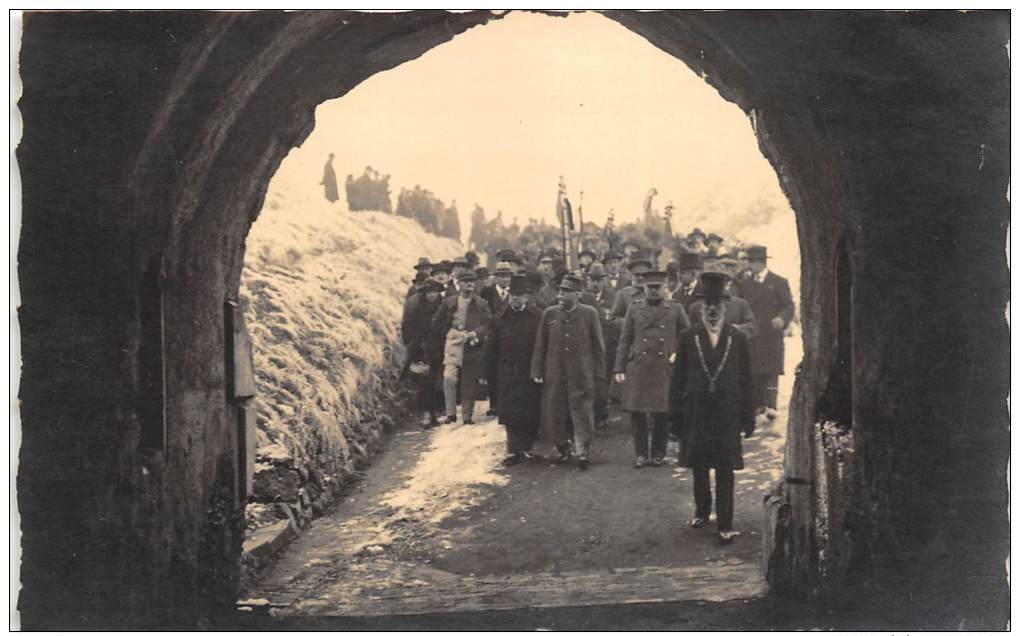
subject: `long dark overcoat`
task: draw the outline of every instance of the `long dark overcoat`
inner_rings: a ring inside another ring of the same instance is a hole
[[[429,301],[425,294],[418,293],[405,301],[401,331],[407,354],[403,376],[408,377],[408,368],[412,362],[425,362],[429,364],[429,372],[423,377],[414,377],[416,394],[414,408],[424,411],[438,410],[443,404],[443,396],[441,390],[442,372],[442,349],[437,338],[431,332],[431,320],[442,301],[440,297],[433,301]]]
[[[491,316],[488,305],[483,299],[473,293],[468,308],[464,331],[475,331],[480,342],[476,345],[464,344],[463,364],[460,377],[460,395],[462,401],[483,399],[484,391],[477,381],[481,376],[482,348]],[[432,319],[432,329],[439,342],[445,343],[446,336],[453,324],[457,309],[458,295],[443,299]],[[442,382],[440,376],[440,388]]]
[[[769,271],[761,284],[751,278],[743,278],[738,281],[739,295],[747,301],[758,322],[758,332],[750,342],[750,352],[755,374],[772,375],[782,375],[784,367],[784,330],[793,318],[794,306],[788,280]],[[783,320],[783,329],[775,329],[770,322],[778,316]]]
[[[555,445],[571,440],[568,423],[572,420],[575,428],[588,433],[594,429],[594,401],[597,382],[606,382],[605,347],[598,312],[595,308],[578,303],[572,311],[566,311],[560,304],[545,308],[534,347],[531,365],[531,376],[543,378],[541,421],[544,434]]]
[[[614,372],[627,374],[622,390],[622,406],[626,411],[639,412],[667,413],[669,409],[669,390],[673,367],[672,357],[677,351],[681,334],[691,326],[682,304],[664,299],[655,307],[642,298],[631,304],[626,316],[616,354]]]
[[[724,324],[716,347],[712,347],[704,324],[696,324],[681,337],[670,390],[670,413],[673,431],[679,438],[679,465],[686,467],[730,469],[735,470],[743,468],[741,432],[754,432],[753,378],[746,337],[732,325]],[[713,376],[718,372],[713,391],[705,367]]]
[[[542,386],[534,382],[531,373],[532,355],[543,311],[530,302],[524,309],[518,312],[507,306],[500,310],[490,324],[483,350],[483,373],[489,383],[490,392],[495,391],[499,403],[498,417],[501,424],[507,427],[508,452],[515,453],[529,450],[539,431]]]

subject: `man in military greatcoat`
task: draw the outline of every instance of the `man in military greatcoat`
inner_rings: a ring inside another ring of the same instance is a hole
[[[605,347],[597,310],[579,302],[584,282],[572,275],[566,275],[560,283],[558,304],[547,308],[543,314],[532,357],[531,374],[536,383],[543,385],[541,407],[542,428],[555,448],[552,458],[556,463],[568,460],[570,446],[572,441],[579,468],[588,469],[590,446],[594,428],[594,401],[598,382],[605,382]]]
[[[520,275],[511,278],[509,288],[510,300],[494,317],[490,324],[483,349],[483,383],[488,384],[490,395],[499,402],[498,416],[500,424],[506,427],[507,443],[503,464],[509,466],[528,456],[537,437],[540,423],[542,386],[534,381],[531,372],[532,354],[543,312],[532,303],[533,286],[528,276]]]
[[[642,276],[646,297],[632,302],[625,318],[614,365],[617,382],[623,386],[622,405],[630,414],[636,456],[635,467],[640,469],[646,465],[659,466],[664,464],[669,432],[669,386],[680,335],[691,326],[682,305],[664,298],[665,272],[649,271]]]
[[[712,508],[712,495],[709,470],[714,470],[716,483],[715,504],[717,528],[721,542],[729,544],[738,533],[733,526],[734,471],[743,468],[741,433],[746,438],[753,434],[755,426],[752,370],[746,335],[725,321],[723,304],[727,276],[717,272],[704,272],[700,276],[705,307],[699,320],[681,336],[670,387],[670,414],[672,427],[679,440],[679,465],[693,470],[695,514],[690,527],[699,528],[707,524]]]
[[[755,405],[759,412],[763,412],[771,419],[776,416],[778,385],[778,377],[784,373],[784,332],[794,316],[794,304],[787,279],[769,271],[767,265],[767,248],[763,246],[751,246],[747,248],[749,275],[738,282],[739,293],[748,303],[758,322],[758,332],[750,343],[751,360],[754,366],[755,392]]]
[[[611,315],[620,319],[625,317],[630,304],[635,300],[643,297],[644,293],[644,289],[641,279],[642,273],[652,270],[652,262],[646,259],[640,258],[629,263],[627,267],[632,277],[632,281],[630,285],[618,291],[615,299]]]
[[[432,319],[432,330],[444,338],[443,353],[443,388],[446,411],[445,423],[457,422],[457,403],[459,394],[465,424],[473,424],[474,404],[479,394],[479,378],[481,370],[481,346],[491,315],[488,304],[473,293],[475,277],[471,271],[464,271],[458,279],[458,295],[444,299]]]

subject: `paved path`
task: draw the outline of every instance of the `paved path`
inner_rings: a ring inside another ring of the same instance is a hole
[[[736,527],[743,532],[733,545],[720,546],[712,529],[691,530],[685,526],[693,511],[690,471],[670,466],[634,470],[629,430],[624,414],[612,418],[607,436],[596,439],[590,471],[535,460],[504,469],[497,462],[503,451],[503,430],[496,422],[485,418],[475,426],[451,425],[424,433],[410,425],[394,434],[358,489],[327,516],[317,520],[241,598],[264,599],[279,609],[273,611],[283,617],[376,616],[692,601],[731,601],[759,597],[765,589],[759,568],[761,497],[780,475],[783,439],[769,430],[745,443],[745,462],[749,469],[736,473]]]

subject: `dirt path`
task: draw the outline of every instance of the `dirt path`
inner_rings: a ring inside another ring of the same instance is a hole
[[[494,420],[485,418],[473,427],[459,424],[424,432],[411,425],[395,432],[360,486],[329,515],[316,521],[244,596],[270,601],[282,617],[368,616],[603,605],[613,603],[713,601],[754,598],[765,591],[759,568],[761,497],[780,475],[783,438],[768,430],[745,443],[746,470],[737,473],[735,524],[742,534],[731,546],[720,546],[713,529],[692,530],[684,526],[693,513],[690,472],[673,466],[635,470],[626,414],[615,413],[607,435],[595,441],[591,469],[583,473],[571,465],[553,466],[542,460],[501,468],[505,432]]]

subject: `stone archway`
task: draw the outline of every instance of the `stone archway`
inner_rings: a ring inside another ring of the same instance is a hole
[[[340,12],[280,13],[31,14],[26,17],[22,53],[24,139],[18,151],[24,194],[19,269],[24,362],[21,396],[24,433],[18,481],[24,552],[22,608],[27,626],[107,626],[123,617],[156,616],[229,599],[240,539],[233,489],[237,442],[225,399],[222,302],[237,291],[245,236],[281,158],[311,131],[315,106],[497,14],[425,12],[381,15]],[[953,601],[950,611],[977,624],[1002,624],[986,599],[1004,599],[1008,528],[1003,474],[1008,456],[1004,230],[1008,217],[1008,23],[1004,13],[729,12],[606,13],[683,62],[752,116],[763,152],[776,169],[799,220],[805,356],[793,398],[786,484],[777,500],[772,582],[932,589]],[[834,258],[839,237],[845,237],[853,280],[853,463],[841,525],[827,530],[848,558],[835,565],[817,554],[818,479],[826,451],[815,431],[815,407],[836,356]],[[152,288],[157,269],[165,387],[156,393],[145,378],[152,302],[140,290]],[[143,448],[141,431],[151,399],[163,399],[163,448]]]

